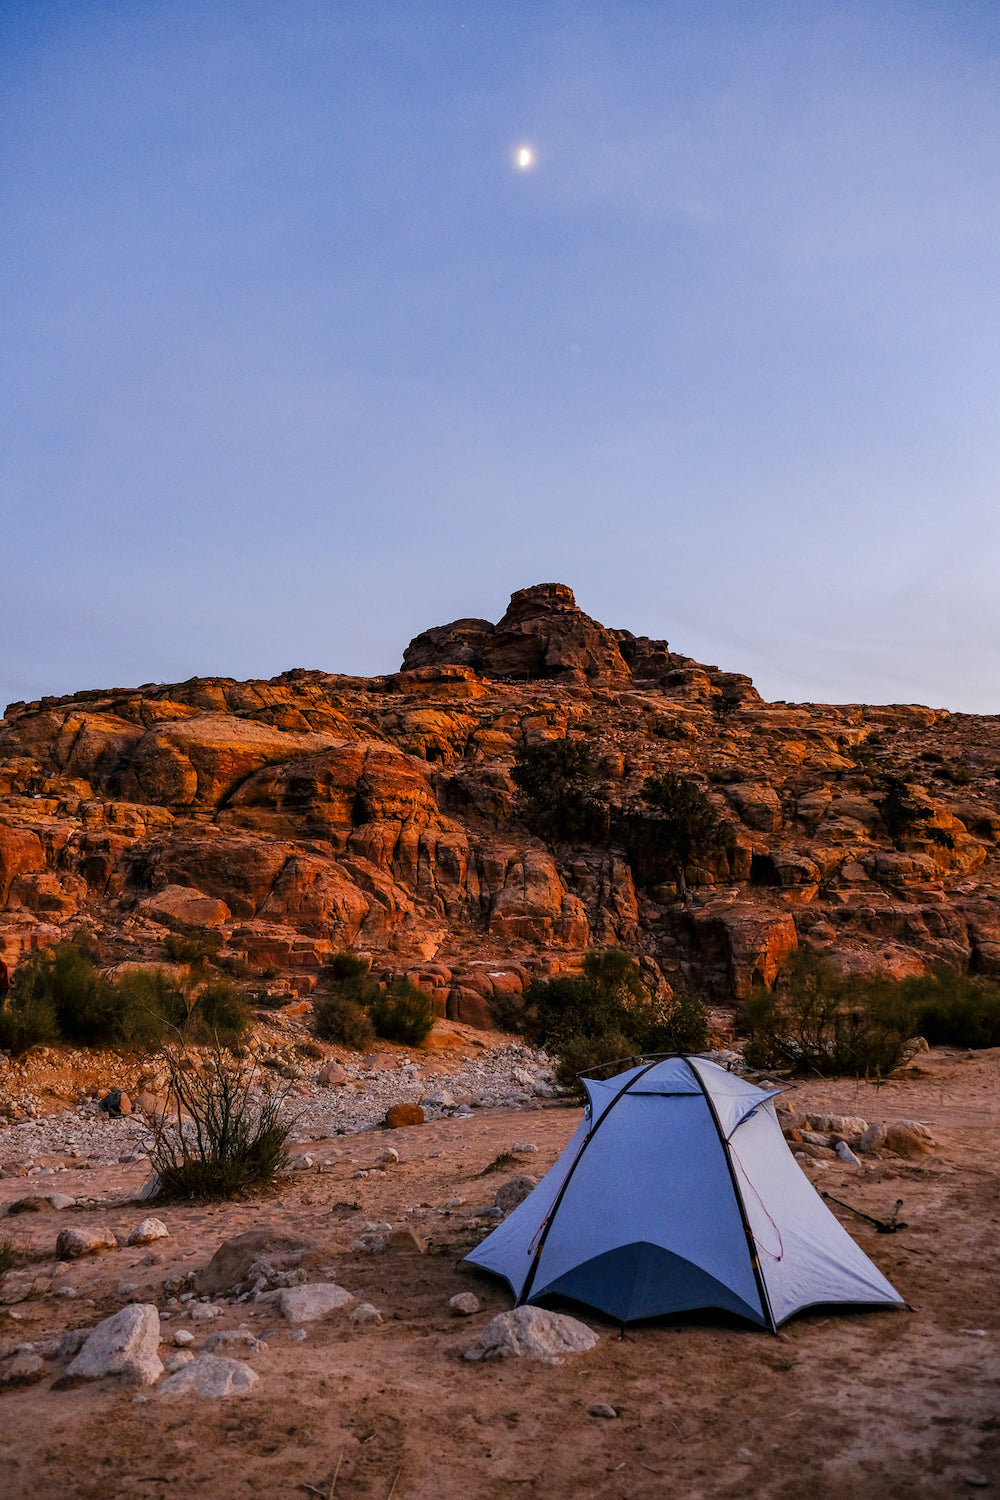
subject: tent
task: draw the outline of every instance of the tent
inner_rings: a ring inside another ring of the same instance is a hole
[[[465,1260],[508,1280],[518,1305],[558,1295],[596,1308],[623,1323],[698,1308],[720,1308],[773,1331],[795,1313],[817,1304],[905,1305],[901,1297],[830,1213],[795,1161],[781,1133],[770,1093],[698,1057],[676,1056],[634,1066],[605,1081],[583,1079],[588,1097],[584,1117],[561,1157],[530,1194]]]

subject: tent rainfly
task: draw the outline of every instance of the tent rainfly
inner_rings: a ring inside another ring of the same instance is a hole
[[[774,1112],[774,1096],[705,1059],[677,1056],[641,1064],[604,1081],[584,1080],[588,1098],[584,1118],[560,1157],[538,1186],[465,1260],[507,1279],[519,1305],[558,1295],[598,1309],[622,1323],[701,1308],[720,1308],[772,1331],[797,1312],[817,1304],[905,1305],[901,1297],[831,1214],[792,1157]]]

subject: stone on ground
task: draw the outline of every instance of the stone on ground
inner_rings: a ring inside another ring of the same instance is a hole
[[[114,1375],[131,1384],[153,1385],[163,1372],[163,1366],[159,1358],[160,1324],[157,1308],[149,1304],[130,1304],[97,1325],[67,1370],[68,1375],[96,1379]]]
[[[127,1237],[127,1245],[132,1246],[146,1245],[164,1237],[169,1237],[169,1231],[164,1223],[160,1219],[153,1217],[147,1217],[138,1224]]]
[[[281,1313],[288,1321],[298,1323],[314,1321],[354,1304],[355,1298],[344,1288],[332,1283],[315,1283],[283,1289],[277,1296]]]
[[[502,1210],[506,1214],[523,1202],[538,1184],[539,1179],[529,1174],[524,1174],[513,1178],[503,1184],[496,1192],[494,1198],[494,1205]]]
[[[246,1392],[259,1380],[257,1372],[244,1362],[210,1354],[202,1354],[182,1366],[161,1383],[157,1394],[164,1396],[193,1394],[212,1399]]]
[[[484,1328],[475,1342],[465,1353],[465,1359],[473,1361],[514,1356],[538,1358],[550,1361],[559,1360],[566,1354],[586,1352],[600,1342],[591,1329],[577,1319],[541,1308],[525,1305],[495,1316]]]
[[[449,1301],[449,1306],[452,1311],[452,1315],[458,1317],[473,1315],[480,1310],[480,1301],[472,1292],[464,1292],[455,1295]]]
[[[266,1262],[269,1273],[294,1268],[313,1247],[303,1240],[276,1232],[265,1230],[254,1230],[227,1239],[219,1246],[209,1264],[196,1273],[194,1287],[199,1293],[215,1295],[232,1290],[252,1278],[252,1274],[261,1263]]]
[[[118,1248],[117,1239],[113,1231],[108,1227],[74,1228],[60,1230],[56,1243],[56,1259],[61,1260],[69,1260]]]
[[[45,1362],[37,1353],[28,1350],[15,1352],[0,1361],[0,1389],[14,1389],[35,1384],[44,1378],[46,1371]]]
[[[422,1124],[424,1120],[424,1112],[420,1105],[408,1103],[400,1103],[389,1107],[386,1112],[385,1119],[386,1125],[391,1128],[400,1128]]]

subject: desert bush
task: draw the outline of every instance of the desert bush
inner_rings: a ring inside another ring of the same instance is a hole
[[[206,931],[199,933],[168,933],[163,944],[165,956],[173,963],[194,966],[203,965],[218,954],[222,943],[221,935],[215,932]]]
[[[54,1007],[47,995],[11,990],[0,1006],[0,1047],[16,1056],[22,1055],[34,1046],[45,1045],[59,1040],[60,1034]]]
[[[215,1048],[208,1063],[192,1067],[186,1055],[174,1049],[162,1055],[169,1075],[170,1114],[153,1124],[152,1168],[159,1179],[159,1197],[168,1198],[224,1199],[269,1185],[287,1166],[290,1125],[279,1118],[288,1089],[277,1089],[265,1081],[256,1063],[238,1063],[220,1047]]]
[[[161,969],[152,967],[139,967],[125,971],[112,986],[110,1015],[114,1040],[131,1047],[160,1047],[184,1025],[188,1015],[188,1007],[181,989],[174,980]]]
[[[584,1092],[583,1084],[578,1075],[621,1060],[625,1067],[633,1055],[638,1057],[632,1039],[618,1032],[610,1031],[598,1037],[577,1034],[566,1037],[560,1045],[554,1075],[556,1082],[576,1095],[582,1096]]]
[[[48,1015],[53,1018],[54,1029],[44,1040],[64,1039],[90,1043],[104,1039],[114,1032],[114,999],[111,985],[100,974],[93,959],[75,942],[62,942],[52,948],[31,954],[16,970],[11,990],[10,1006],[23,1017],[30,1016],[37,1027],[48,1028]]]
[[[375,1040],[375,1029],[367,1009],[356,1001],[337,993],[317,997],[313,1003],[313,1026],[316,1036],[323,1040],[361,1051],[371,1048]]]
[[[905,1001],[911,1006],[914,1016],[914,1030],[926,1039],[929,1044],[976,1048],[1000,1046],[1000,988],[988,982],[941,966],[933,975],[913,978],[902,982],[900,988]]]
[[[735,1019],[736,1030],[745,1037],[744,1060],[752,1067],[829,1075],[876,1077],[890,1073],[899,1063],[908,1041],[917,1033],[915,1013],[900,984],[882,980],[862,982],[846,980],[825,956],[800,949],[772,991],[757,987],[738,1009]]]
[[[222,1045],[231,1047],[238,1046],[252,1023],[250,1008],[241,990],[227,978],[212,978],[197,995],[186,1028],[193,1039],[216,1040]]]
[[[426,1038],[434,1024],[434,1012],[430,998],[422,991],[405,981],[400,981],[374,999],[369,1008],[369,1013],[377,1035],[387,1040],[414,1047],[419,1046]]]
[[[702,1050],[707,1041],[707,1017],[701,1002],[688,994],[677,994],[665,1002],[653,1001],[643,984],[637,962],[621,949],[605,949],[586,955],[582,976],[562,976],[530,985],[525,995],[524,1022],[528,1035],[557,1055],[557,1078],[569,1084],[578,1072],[629,1055]]]
[[[361,958],[347,951],[341,951],[331,957],[320,971],[320,987],[339,984],[349,980],[359,980],[366,977],[370,969],[370,960]]]
[[[686,868],[692,861],[729,857],[736,844],[736,836],[732,825],[718,813],[709,798],[696,782],[671,772],[644,781],[640,804],[622,816],[619,829],[625,844],[631,868],[637,883],[648,886],[675,879],[682,896],[686,896]]]

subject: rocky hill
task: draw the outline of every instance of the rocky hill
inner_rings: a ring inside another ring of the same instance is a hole
[[[746,676],[698,664],[659,641],[604,627],[582,612],[565,585],[544,584],[517,592],[499,623],[469,618],[427,630],[409,644],[399,672],[369,679],[299,669],[265,682],[209,678],[12,704],[0,727],[0,954],[13,970],[22,955],[86,925],[114,958],[156,959],[170,930],[211,929],[226,955],[261,985],[308,994],[324,959],[344,947],[371,954],[376,971],[409,974],[452,1019],[483,1024],[497,1001],[515,1002],[530,977],[576,966],[592,945],[617,944],[635,953],[654,987],[685,983],[723,1003],[772,978],[797,944],[826,949],[849,971],[907,974],[940,962],[1000,977],[1000,720],[920,707],[764,703]],[[562,736],[586,744],[599,766],[601,797],[625,808],[649,776],[669,769],[697,780],[737,834],[730,857],[689,867],[686,903],[671,883],[638,887],[623,846],[546,844],[521,822],[510,772],[519,749]],[[879,810],[893,777],[920,816],[902,837]]]

